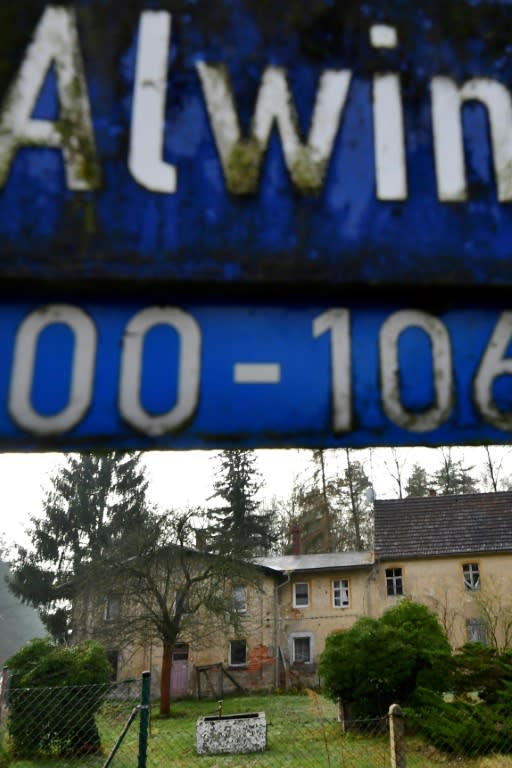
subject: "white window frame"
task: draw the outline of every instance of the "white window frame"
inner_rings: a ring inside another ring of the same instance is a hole
[[[247,589],[244,585],[239,585],[232,588],[232,600],[233,610],[237,613],[247,613]]]
[[[293,607],[299,609],[308,608],[310,605],[310,587],[309,582],[306,581],[302,582],[293,582]],[[305,585],[307,589],[307,602],[302,604],[297,604],[297,587]]]
[[[332,603],[334,608],[348,608],[350,605],[350,584],[348,579],[334,579],[332,582]]]
[[[482,619],[474,618],[468,618],[466,621],[466,630],[467,642],[470,643],[478,642],[484,645],[488,645],[487,634],[487,628],[485,623]]]
[[[480,568],[478,563],[471,562],[462,564],[464,589],[466,591],[479,591],[481,587],[481,583]]]
[[[314,659],[314,655],[315,651],[314,646],[314,636],[312,632],[295,632],[290,634],[288,639],[289,649],[289,657],[292,663],[312,663]],[[309,646],[310,656],[309,661],[295,658],[295,641],[306,639],[309,641]]]
[[[386,593],[388,597],[399,597],[404,595],[404,576],[402,567],[398,566],[392,566],[385,569],[385,573]],[[389,592],[389,584],[393,584],[393,591]],[[397,585],[400,584],[400,591],[398,590]]]
[[[230,667],[247,667],[248,652],[247,641],[244,637],[239,639],[232,640],[229,642],[228,659]],[[242,662],[232,662],[232,646],[236,643],[245,643],[245,660]]]

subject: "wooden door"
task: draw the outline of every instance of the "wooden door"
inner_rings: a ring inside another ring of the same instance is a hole
[[[174,648],[171,675],[171,698],[177,698],[188,694],[188,690],[188,644],[179,644]]]

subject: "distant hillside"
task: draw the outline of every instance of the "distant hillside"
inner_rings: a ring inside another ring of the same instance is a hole
[[[35,610],[19,601],[8,589],[5,579],[9,572],[7,564],[0,561],[0,667],[4,664],[6,660],[29,640],[35,637],[45,636],[46,631]]]

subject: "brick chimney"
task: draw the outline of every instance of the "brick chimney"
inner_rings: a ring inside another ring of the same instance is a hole
[[[431,497],[433,497],[437,496],[437,492],[436,492],[435,488],[430,488],[429,491],[428,495]]]
[[[302,547],[301,530],[300,526],[298,522],[293,522],[290,529],[291,543],[291,554],[296,555],[302,554]]]

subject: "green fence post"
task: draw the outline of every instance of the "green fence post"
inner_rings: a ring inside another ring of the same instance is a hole
[[[139,749],[138,756],[138,768],[146,768],[147,764],[147,752],[148,744],[150,695],[151,679],[151,673],[147,671],[142,673],[142,683],[140,705]]]

